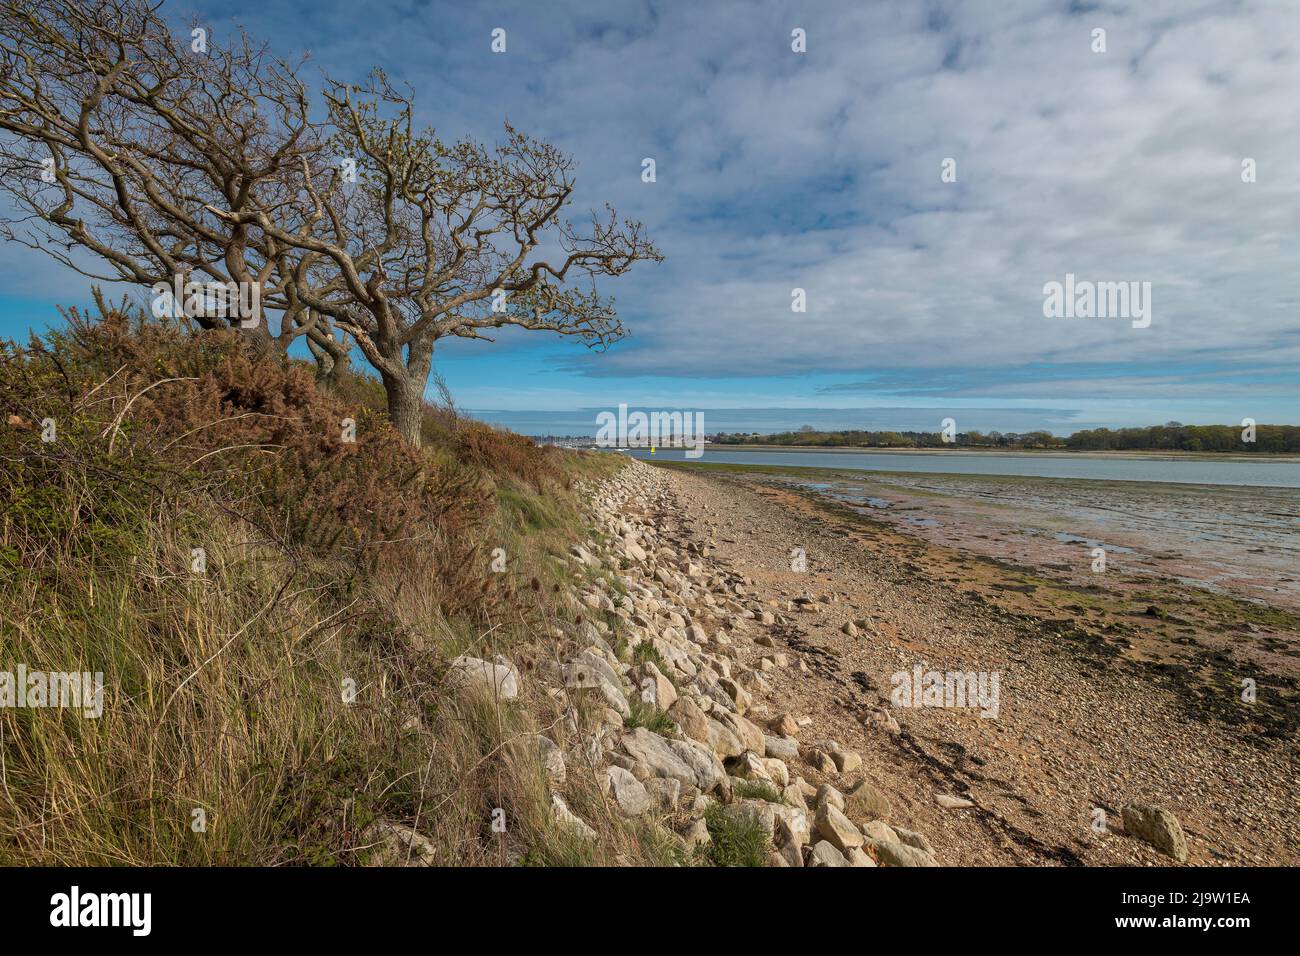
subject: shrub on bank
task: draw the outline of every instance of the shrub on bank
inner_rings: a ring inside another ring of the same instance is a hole
[[[612,466],[494,434],[431,407],[428,430],[445,438],[426,451],[414,451],[394,433],[364,380],[345,380],[332,395],[319,392],[306,365],[251,357],[232,333],[202,333],[105,307],[97,318],[69,311],[67,327],[42,339],[0,346],[0,669],[103,672],[103,709],[98,717],[56,708],[0,708],[5,797],[0,803],[0,864],[354,864],[377,858],[385,821],[424,833],[439,864],[500,863],[507,852],[543,863],[572,857],[548,817],[544,780],[527,761],[503,758],[504,744],[555,718],[528,696],[505,708],[448,692],[445,661],[466,649],[481,656],[518,652],[565,621],[549,587],[580,516],[570,480]],[[491,812],[500,806],[510,815],[508,837],[490,831]],[[613,822],[610,853],[640,845]],[[528,508],[550,515],[543,528],[518,520]],[[491,570],[495,547],[509,555],[507,574]]]

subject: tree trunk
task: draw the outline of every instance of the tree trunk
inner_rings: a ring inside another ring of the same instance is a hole
[[[423,397],[424,381],[416,379],[408,374],[382,377],[388,400],[388,412],[391,424],[406,441],[414,447],[419,448],[422,442]]]
[[[317,358],[317,367],[315,375],[315,383],[319,391],[330,393],[336,392],[348,366],[346,358],[336,360],[335,358],[327,353],[322,352]]]
[[[257,326],[250,328],[244,328],[238,325],[234,326],[236,333],[246,345],[253,356],[259,359],[273,355],[283,350],[281,346],[275,341],[264,321]]]
[[[338,347],[333,341],[319,342],[310,333],[304,337],[316,364],[315,383],[319,391],[334,392],[349,368],[349,357],[347,349]]]
[[[382,377],[388,400],[388,410],[391,423],[401,436],[414,447],[421,448],[424,404],[424,394],[431,368],[433,347],[432,342],[409,345],[405,364],[394,363],[401,370],[396,374],[383,373]]]

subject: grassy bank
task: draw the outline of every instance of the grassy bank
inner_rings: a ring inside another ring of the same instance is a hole
[[[442,864],[607,862],[661,859],[660,834],[617,821],[594,785],[571,772],[566,799],[603,833],[598,845],[577,845],[552,822],[546,782],[531,734],[540,730],[564,741],[560,706],[522,681],[519,700],[501,701],[449,685],[447,661],[461,653],[508,656],[526,676],[580,620],[558,587],[572,572],[564,552],[583,530],[579,483],[620,467],[615,457],[562,453],[460,418],[449,407],[426,410],[426,450],[412,451],[388,427],[374,382],[347,378],[330,395],[317,390],[305,365],[251,359],[230,334],[190,332],[111,311],[92,320],[72,312],[66,331],[0,352],[0,670],[103,672],[103,715],[49,707],[0,707],[0,864],[344,865],[421,859]],[[407,826],[421,837],[395,841]]]

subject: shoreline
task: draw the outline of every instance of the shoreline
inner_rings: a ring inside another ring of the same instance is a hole
[[[1178,481],[1161,481],[1141,478],[1087,477],[1064,477],[1041,475],[1012,475],[977,473],[878,469],[869,470],[811,465],[744,464],[731,462],[710,462],[706,460],[682,461],[651,458],[633,458],[635,460],[661,467],[695,469],[706,471],[820,477],[837,477],[869,480],[873,477],[914,477],[957,478],[973,480],[1014,480],[1034,482],[1056,482],[1082,485],[1161,486],[1173,489],[1221,489],[1255,491],[1282,491],[1300,495],[1300,490],[1290,485],[1249,485]]]
[[[924,539],[823,494],[750,475],[669,466],[676,502],[670,520],[736,572],[754,581],[748,593],[790,613],[791,626],[773,631],[777,647],[808,662],[807,673],[774,672],[773,696],[786,706],[811,712],[826,735],[861,749],[870,781],[894,799],[897,819],[930,835],[945,862],[967,865],[1134,865],[1170,862],[1122,831],[1118,811],[1136,800],[1165,806],[1184,822],[1195,865],[1272,865],[1297,860],[1297,821],[1277,808],[1295,805],[1297,784],[1284,770],[1294,756],[1300,661],[1300,616],[1137,574],[1127,589],[1114,574],[1088,584],[1051,578],[1040,569]],[[1002,712],[996,721],[944,708],[900,711],[889,706],[890,673],[921,663],[941,669],[1000,672],[1003,689]],[[1241,673],[1259,681],[1260,701],[1248,708],[1238,698]],[[807,573],[790,573],[790,548],[806,549]],[[970,805],[955,811],[936,801],[940,794],[955,795]],[[1088,824],[1100,808],[1112,828],[1098,834]],[[872,715],[884,708],[902,728],[894,733]]]
[[[768,481],[817,493],[878,522],[924,540],[988,558],[1008,558],[1047,575],[1083,584],[1095,577],[1089,571],[1097,547],[1103,547],[1114,571],[1194,586],[1210,593],[1300,612],[1300,516],[1294,487],[1238,486],[1126,480],[836,469],[726,463],[660,462],[660,467]]]
[[[889,448],[873,446],[828,446],[806,445],[738,444],[710,442],[705,449],[734,451],[816,453],[845,454],[884,454],[930,456],[957,454],[1036,458],[1087,458],[1104,459],[1233,461],[1246,462],[1260,460],[1275,462],[1300,462],[1300,455],[1283,453],[1193,452],[1177,450],[1080,450],[1058,449],[1005,449],[977,446],[956,446],[941,448]]]

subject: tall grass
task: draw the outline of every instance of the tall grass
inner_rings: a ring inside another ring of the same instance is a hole
[[[106,308],[96,320],[71,312],[67,330],[26,346],[0,346],[0,669],[103,672],[103,715],[51,708],[0,708],[0,864],[355,865],[381,858],[381,821],[399,823],[425,835],[439,864],[644,862],[674,860],[674,845],[653,822],[625,823],[612,813],[594,774],[573,766],[566,798],[602,835],[596,846],[577,841],[552,821],[547,783],[531,736],[540,731],[568,744],[572,719],[528,678],[529,668],[561,654],[560,639],[576,622],[555,588],[569,571],[560,556],[582,526],[574,481],[616,467],[613,461],[558,453],[431,408],[426,431],[438,440],[423,454],[402,446],[360,380],[329,396],[316,392],[308,370],[293,363],[252,360],[231,336],[192,333]],[[511,655],[525,673],[521,698],[509,702],[448,686],[447,661],[461,653]],[[490,570],[495,547],[507,553],[506,573]],[[342,420],[356,422],[356,442],[343,440]],[[56,440],[41,440],[46,419],[56,426]],[[497,809],[504,811],[505,833],[491,827]]]

